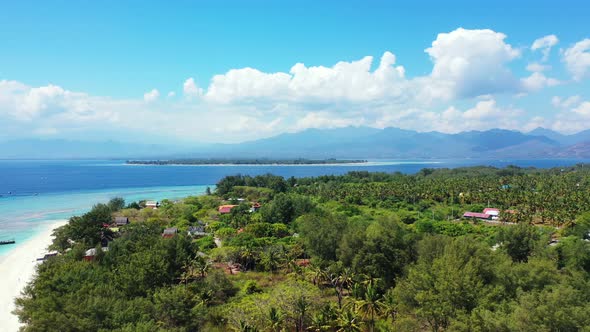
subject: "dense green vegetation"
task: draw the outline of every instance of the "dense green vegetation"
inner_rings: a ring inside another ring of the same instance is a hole
[[[441,170],[425,169],[415,175],[352,172],[347,175],[297,179],[272,176],[230,176],[220,180],[214,194],[187,198],[179,202],[163,201],[158,209],[143,208],[142,202],[126,205],[119,198],[97,206],[56,231],[53,248],[63,253],[41,264],[36,278],[17,302],[17,313],[30,331],[590,331],[590,167],[583,165],[561,169],[542,170],[511,167],[500,169],[482,167]],[[501,221],[485,222],[459,218],[465,210],[479,211],[488,206],[501,208]],[[104,228],[116,216],[130,217],[131,224],[117,228]],[[178,235],[166,238],[160,235],[165,227],[177,227]],[[230,213],[219,214],[218,205],[235,204]],[[86,249],[97,248],[93,259],[84,259]],[[104,252],[100,244],[107,239],[112,239]],[[262,208],[252,211],[253,202],[259,202]]]
[[[126,162],[127,164],[146,165],[272,165],[317,165],[332,164],[355,163],[366,163],[366,160],[351,160],[329,159],[305,159],[301,158],[295,159],[273,159],[259,158],[257,159],[184,159],[162,160],[130,160]]]

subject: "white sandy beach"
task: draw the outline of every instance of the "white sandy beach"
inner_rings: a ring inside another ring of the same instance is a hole
[[[0,332],[13,332],[18,331],[20,324],[17,317],[11,313],[15,308],[14,299],[19,296],[21,291],[33,277],[37,263],[36,259],[43,256],[46,252],[46,248],[51,244],[52,238],[51,234],[54,229],[65,224],[66,220],[48,222],[44,231],[25,242],[20,244],[6,255],[0,255]]]

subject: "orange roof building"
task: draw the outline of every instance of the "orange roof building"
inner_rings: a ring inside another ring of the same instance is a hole
[[[231,212],[232,208],[236,207],[238,205],[222,205],[218,207],[218,212],[222,214],[226,214]]]

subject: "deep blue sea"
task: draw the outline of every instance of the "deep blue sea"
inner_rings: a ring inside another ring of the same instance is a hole
[[[355,170],[364,170],[374,172],[391,172],[414,173],[425,167],[434,168],[451,168],[464,166],[483,165],[502,167],[509,165],[544,168],[566,166],[590,160],[480,160],[464,159],[462,160],[374,160],[366,164],[281,166],[277,165],[255,166],[149,166],[127,165],[121,160],[0,160],[0,240],[15,239],[18,245],[40,231],[52,220],[65,219],[88,210],[96,203],[105,202],[114,197],[124,197],[128,202],[142,199],[151,200],[171,199],[204,193],[207,186],[212,186],[224,176],[238,174],[256,175],[270,173],[287,177],[302,177],[343,174]],[[16,246],[10,245],[0,247],[0,254],[4,254]]]

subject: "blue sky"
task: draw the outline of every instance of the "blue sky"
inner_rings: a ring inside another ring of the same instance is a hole
[[[0,6],[0,101],[0,139],[23,137],[90,139],[116,138],[133,141],[241,141],[314,127],[324,128],[354,125],[378,127],[393,126],[423,131],[436,130],[448,132],[496,127],[525,130],[542,126],[569,133],[590,128],[590,40],[590,29],[587,22],[588,4],[584,1],[497,1],[479,4],[472,1],[416,1],[400,4],[382,1],[4,1]],[[376,73],[382,62],[384,70]],[[537,39],[540,47],[532,48]],[[337,66],[340,61],[350,66]]]

